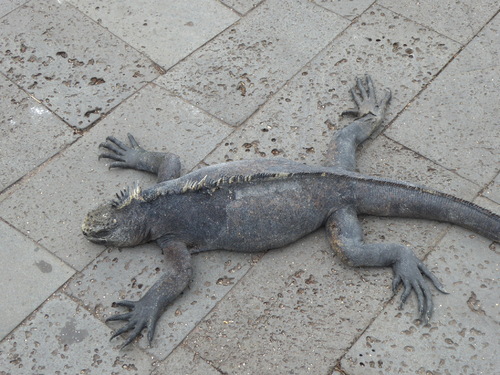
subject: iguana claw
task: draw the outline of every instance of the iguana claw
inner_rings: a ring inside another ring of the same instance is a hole
[[[100,144],[99,147],[109,150],[110,152],[101,153],[98,159],[105,158],[116,161],[110,164],[109,168],[137,168],[141,163],[145,153],[148,152],[141,148],[135,139],[131,134],[127,134],[131,147],[128,146],[116,138],[111,136],[107,137],[105,142]]]
[[[400,256],[393,266],[394,278],[392,284],[392,289],[395,294],[400,283],[403,283],[404,288],[399,307],[401,310],[412,290],[414,290],[417,296],[419,316],[420,320],[426,325],[433,314],[433,306],[432,295],[424,279],[423,275],[430,279],[433,285],[442,293],[448,294],[441,282],[437,278],[414,254],[410,249],[405,249],[408,251],[402,251]]]
[[[361,117],[366,115],[371,114],[377,117],[383,117],[387,106],[391,98],[391,91],[387,89],[385,92],[384,98],[379,102],[377,99],[372,79],[369,75],[365,75],[365,82],[361,79],[357,77],[356,83],[356,87],[352,88],[350,91],[357,108],[344,111],[341,115],[352,115],[357,117]]]
[[[113,306],[122,306],[131,309],[131,311],[127,313],[114,315],[106,319],[106,322],[123,320],[129,322],[113,333],[110,340],[127,332],[132,331],[121,347],[123,348],[132,342],[135,338],[139,336],[143,329],[147,328],[148,332],[147,336],[149,345],[151,345],[155,330],[157,321],[162,312],[157,309],[155,309],[152,304],[142,300],[136,301],[122,301],[114,302]]]

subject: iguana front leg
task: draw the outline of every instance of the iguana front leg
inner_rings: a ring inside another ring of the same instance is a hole
[[[116,331],[111,338],[112,339],[128,331],[132,331],[123,344],[122,348],[126,346],[130,343],[140,334],[143,329],[148,328],[147,338],[150,346],[151,344],[155,330],[157,321],[169,304],[187,287],[192,275],[191,256],[185,244],[180,242],[166,241],[159,240],[158,242],[161,246],[168,264],[173,268],[164,274],[161,279],[154,284],[139,301],[118,301],[113,305],[126,307],[130,309],[129,313],[114,315],[107,319],[106,322],[121,320],[128,321],[128,323]]]
[[[326,226],[327,235],[331,246],[345,263],[351,266],[389,266],[393,268],[394,276],[392,288],[395,294],[399,285],[403,283],[404,289],[401,299],[400,309],[406,301],[412,290],[416,293],[418,301],[418,309],[422,322],[427,323],[433,312],[432,296],[423,276],[427,277],[440,292],[447,293],[440,281],[432,273],[415,255],[411,249],[399,244],[365,244],[363,240],[362,229],[358,220],[356,210],[352,207],[345,207],[333,213],[327,221]]]
[[[343,112],[343,115],[353,115],[359,118],[341,130],[336,132],[329,145],[325,165],[339,167],[349,170],[354,170],[356,165],[355,153],[359,144],[367,139],[381,124],[385,116],[386,109],[391,99],[391,91],[387,89],[383,99],[378,102],[373,82],[370,76],[366,75],[365,80],[358,78],[356,87],[351,89],[351,94],[356,104],[357,108]]]
[[[106,142],[100,144],[100,147],[107,149],[109,151],[99,155],[99,158],[106,158],[116,160],[110,164],[110,168],[129,168],[153,173],[158,176],[158,182],[164,181],[180,177],[180,160],[178,156],[174,154],[148,151],[142,148],[131,134],[127,134],[131,147],[122,142],[114,137],[110,136],[106,138]]]

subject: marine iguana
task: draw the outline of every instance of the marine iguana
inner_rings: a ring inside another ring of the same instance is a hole
[[[401,298],[402,306],[413,289],[417,296],[420,319],[426,323],[433,312],[432,297],[424,276],[441,292],[447,293],[441,283],[408,247],[398,244],[366,244],[363,240],[362,229],[357,217],[361,214],[429,219],[453,223],[472,230],[494,241],[500,241],[500,216],[467,201],[413,184],[366,176],[355,172],[355,152],[358,145],[369,137],[382,123],[391,95],[388,89],[383,99],[377,100],[372,79],[368,75],[364,80],[359,78],[351,93],[358,109],[348,111],[359,118],[333,136],[327,153],[328,163],[321,167],[309,166],[288,160],[275,158],[252,161],[235,161],[201,168],[181,177],[179,156],[169,153],[149,152],[140,147],[132,135],[128,134],[131,147],[111,136],[99,146],[107,150],[98,157],[112,159],[110,168],[130,168],[153,173],[158,176],[158,184],[144,190],[137,187],[117,193],[117,199],[102,205],[88,214],[82,226],[83,235],[94,243],[116,246],[133,246],[150,241],[156,241],[173,268],[152,286],[139,301],[119,301],[114,304],[128,308],[130,312],[112,316],[106,321],[129,321],[112,335],[111,339],[131,330],[123,346],[132,342],[144,328],[148,328],[147,339],[151,345],[158,319],[169,304],[187,287],[192,275],[191,255],[198,252],[220,249],[236,251],[257,252],[287,245],[323,226],[331,246],[343,261],[352,266],[391,266],[395,275],[392,284],[393,292],[402,283],[404,288]]]

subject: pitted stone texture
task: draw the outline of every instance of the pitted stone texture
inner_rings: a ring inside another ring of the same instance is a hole
[[[0,340],[19,324],[48,297],[70,278],[75,271],[47,251],[31,241],[0,220],[0,245],[2,260],[0,264],[0,285],[4,286],[0,289],[0,314],[2,318],[0,322]]]
[[[103,2],[94,0],[70,1],[83,12],[136,49],[142,52],[164,68],[167,69],[174,65],[202,45],[239,19],[237,15],[216,1],[210,0],[198,0],[195,6],[190,1],[166,0],[162,1],[160,7],[157,1],[151,0],[136,2],[126,2],[118,0]]]
[[[431,0],[422,0],[418,1],[410,0],[378,0],[379,4],[405,16],[417,22],[433,29],[442,34],[465,45],[485,24],[499,9],[497,0],[480,0],[472,2],[465,0],[443,0],[438,2]]]
[[[386,133],[387,136],[437,163],[482,186],[486,185],[497,175],[500,162],[500,124],[498,115],[496,98],[488,93],[500,92],[500,65],[492,66],[491,61],[499,55],[498,33],[493,32],[500,24],[500,17],[497,17],[492,25],[488,26],[485,31],[471,42],[412,104],[398,118]],[[491,47],[483,49],[487,45]]]
[[[144,57],[113,35],[85,17],[70,5],[64,2],[43,2],[33,1],[24,5],[0,20],[2,46],[0,50],[0,71],[34,97],[42,102],[70,125],[80,128],[86,128],[145,84],[161,74],[153,62]]]
[[[154,151],[167,151],[179,154],[183,165],[183,172],[190,170],[231,131],[231,128],[219,122],[198,109],[171,95],[154,84],[144,89],[138,94],[132,97],[69,148],[33,177],[0,203],[0,211],[5,219],[79,271],[93,260],[104,248],[90,243],[84,239],[80,229],[84,217],[88,211],[104,201],[110,199],[125,186],[138,182],[143,186],[149,186],[155,182],[154,176],[135,171],[115,170],[108,171],[109,161],[96,159],[99,153],[98,145],[109,135],[114,135],[126,142],[126,132],[134,133],[138,142],[145,148]]]
[[[169,306],[158,322],[154,339],[151,348],[145,338],[132,345],[141,347],[159,359],[166,358],[225,295],[245,274],[258,256],[249,254],[218,251],[193,255],[193,278],[185,292]],[[129,249],[119,250],[107,250],[70,282],[65,290],[69,295],[82,301],[85,307],[103,321],[110,316],[128,311],[128,309],[111,307],[113,302],[123,300],[139,300],[144,294],[171,266],[165,262],[160,250],[154,243]],[[108,323],[109,328],[119,329],[125,322]]]
[[[55,154],[60,150],[75,140],[76,136],[71,129],[45,107],[28,96],[2,75],[0,75],[0,91],[2,95],[0,102],[0,191],[11,185],[17,180]]]
[[[500,172],[493,181],[488,186],[482,193],[483,196],[494,201],[499,204],[500,204]]]
[[[354,270],[341,264],[330,252],[323,231],[319,231],[283,249],[270,251],[249,272],[196,328],[186,339],[185,344],[201,357],[211,363],[223,373],[234,374],[253,374],[326,373],[349,346],[353,336],[358,336],[369,323],[373,315],[382,309],[383,303],[391,294],[387,279],[389,271],[377,269]]]
[[[320,6],[330,10],[342,16],[351,20],[360,15],[369,7],[373,4],[373,0],[351,0],[347,1],[343,0],[311,0],[315,3]]]
[[[245,14],[260,4],[264,2],[264,0],[221,0],[222,3],[233,9],[241,14]]]
[[[495,16],[460,53],[446,68],[446,71],[451,73],[458,74],[462,72],[481,70],[487,70],[494,67],[498,67],[498,62],[500,59],[500,48],[499,43],[496,43],[500,32],[500,13]]]
[[[160,363],[158,367],[153,371],[151,375],[162,375],[166,374],[185,375],[219,375],[222,373],[211,366],[208,362],[204,360],[184,346],[180,346],[164,361]]]
[[[238,125],[244,121],[306,63],[318,53],[348,25],[348,21],[307,1],[275,0],[268,0],[250,13],[243,20],[227,30],[161,77],[157,82],[176,94],[211,113],[231,125]]]
[[[394,374],[435,373],[465,374],[478,373],[491,374],[498,370],[498,327],[500,315],[498,311],[498,245],[486,239],[460,228],[453,228],[442,240],[426,261],[433,271],[443,282],[450,295],[434,295],[435,311],[429,325],[423,326],[414,319],[415,298],[411,298],[403,311],[397,309],[398,301],[393,301],[375,321],[349,351],[342,361],[342,367],[348,374]],[[386,329],[389,323],[392,329]],[[491,209],[499,212],[497,207]]]
[[[140,375],[149,374],[152,369],[150,356],[137,349],[120,350],[117,346],[109,343],[105,326],[90,314],[67,297],[60,293],[51,298],[35,313],[0,344],[0,362],[2,366],[0,374],[13,375],[38,374],[59,374],[63,375],[84,374],[135,374]]]
[[[328,144],[335,131],[351,122],[352,118],[339,118],[340,113],[354,106],[349,90],[355,83],[355,77],[362,76],[364,72],[370,73],[375,82],[378,97],[383,98],[385,88],[392,89],[393,99],[389,107],[386,123],[407,105],[460,48],[459,44],[383,8],[373,7],[359,18],[326,49],[270,99],[254,116],[227,138],[223,144],[206,160],[209,164],[222,161],[278,156],[312,164],[323,163]]]
[[[26,2],[28,1],[26,0],[10,0],[8,1],[1,1],[0,4],[0,17],[2,17],[12,11],[17,7],[21,5]]]

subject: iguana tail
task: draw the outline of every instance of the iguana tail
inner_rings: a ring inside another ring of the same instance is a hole
[[[356,207],[358,213],[380,216],[406,217],[427,219],[452,223],[471,230],[491,240],[500,242],[500,216],[472,203],[450,195],[407,183],[368,178],[359,178],[354,185],[354,190],[356,197]]]

